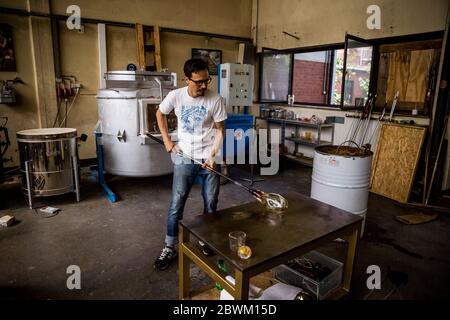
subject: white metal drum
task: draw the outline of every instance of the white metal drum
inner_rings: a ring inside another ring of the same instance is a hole
[[[72,128],[43,128],[41,129],[33,129],[20,131],[16,133],[19,147],[22,176],[22,185],[23,191],[29,195],[29,201],[31,206],[31,197],[36,196],[48,196],[57,195],[73,191],[77,193],[77,202],[79,199],[79,194],[78,181],[79,177],[77,140],[77,130]]]
[[[315,149],[313,165],[311,192],[311,198],[315,199],[360,216],[364,218],[363,227],[361,234],[363,234],[368,200],[369,189],[371,170],[372,152],[368,151],[362,156],[349,156],[335,155],[326,150],[330,148],[338,148],[338,146],[322,146]]]

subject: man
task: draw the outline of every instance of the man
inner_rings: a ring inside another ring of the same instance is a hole
[[[171,152],[174,165],[172,196],[167,218],[167,231],[165,241],[166,245],[153,265],[156,270],[165,270],[177,256],[175,245],[178,241],[178,220],[182,220],[184,207],[194,181],[198,175],[202,180],[202,193],[204,204],[204,214],[214,213],[217,206],[220,182],[220,177],[216,174],[211,172],[207,167],[217,169],[215,158],[222,144],[224,133],[224,121],[227,117],[222,98],[216,93],[208,89],[208,85],[211,81],[206,64],[202,59],[191,59],[185,62],[184,70],[187,86],[182,88],[171,91],[161,103],[156,114],[158,124],[167,152]],[[178,136],[179,142],[176,146],[168,134],[166,117],[173,109],[178,120]],[[203,163],[203,165],[198,164],[180,155],[181,152]],[[211,255],[213,251],[200,242],[204,254]]]

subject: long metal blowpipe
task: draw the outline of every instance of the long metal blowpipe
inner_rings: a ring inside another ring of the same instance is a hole
[[[262,204],[266,206],[269,210],[282,211],[288,207],[288,203],[286,199],[282,196],[276,193],[267,193],[263,191],[247,187],[239,182],[223,174],[208,166],[204,167],[214,173],[226,179],[236,185],[240,187],[245,189]],[[202,162],[184,153],[180,150],[177,150],[176,153],[181,156],[189,159],[198,164],[203,165]],[[149,133],[146,133],[146,136],[163,145],[165,145],[163,141]]]

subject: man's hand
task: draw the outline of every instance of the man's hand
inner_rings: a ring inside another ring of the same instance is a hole
[[[215,170],[215,158],[221,146],[222,140],[223,142],[224,128],[224,121],[220,121],[222,122],[215,122],[214,124],[215,130],[216,128],[214,139],[212,150],[209,156],[208,160],[203,163],[202,167],[205,168],[207,167]]]
[[[206,168],[215,169],[215,164],[214,157],[211,157],[209,158],[203,163],[202,168]]]
[[[165,147],[167,152],[170,153],[176,150],[176,144],[172,141],[168,141],[164,142]]]
[[[170,153],[174,153],[180,155],[182,155],[182,151],[179,146],[171,141],[169,144],[170,144],[170,147],[167,147],[166,144],[165,144],[167,152]]]
[[[171,139],[168,133],[167,122],[167,118],[165,114],[161,113],[161,112],[158,107],[158,110],[156,111],[156,115],[158,126],[159,129],[167,152],[169,153],[173,152],[176,145]]]

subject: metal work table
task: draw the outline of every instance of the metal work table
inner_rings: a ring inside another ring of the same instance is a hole
[[[337,238],[342,238],[348,240],[347,257],[344,266],[343,281],[341,287],[334,292],[330,298],[337,299],[343,296],[349,292],[354,268],[361,227],[363,219],[355,215],[307,197],[298,193],[291,193],[286,197],[290,207],[281,214],[269,212],[257,201],[219,211],[212,215],[200,215],[188,220],[180,221],[179,254],[179,299],[186,299],[194,296],[190,292],[190,262],[194,263],[237,299],[248,299],[249,282],[250,278],[308,252],[320,246]],[[231,284],[225,280],[225,273],[218,268],[210,258],[204,256],[197,247],[190,243],[190,234],[205,242],[235,270],[236,285]],[[228,233],[235,230],[240,230],[246,232],[247,236],[246,244],[251,247],[253,254],[248,260],[241,260],[229,247]]]

